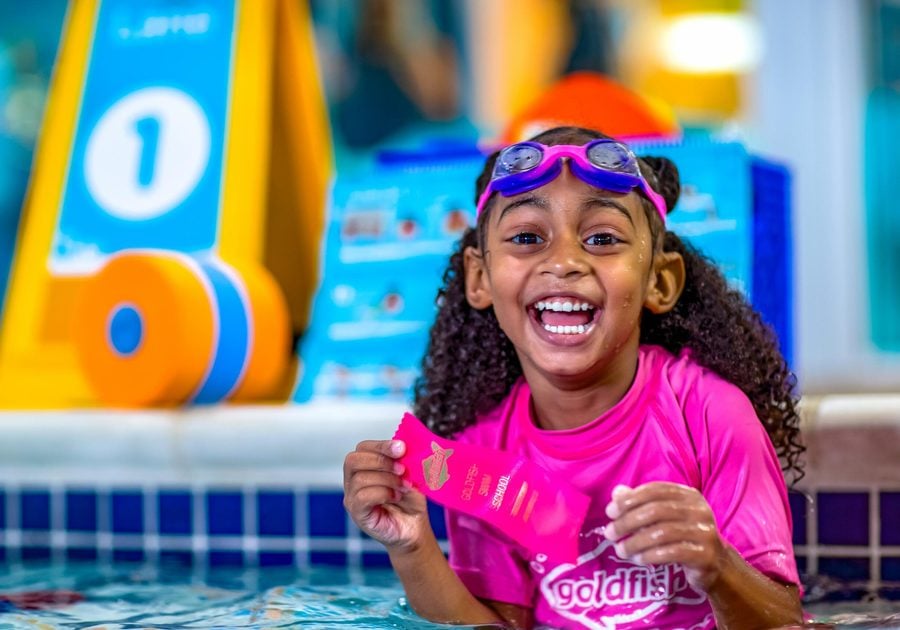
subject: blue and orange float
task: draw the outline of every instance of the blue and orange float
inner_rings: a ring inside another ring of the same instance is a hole
[[[239,268],[214,257],[195,257],[171,251],[126,250],[113,256],[85,285],[75,316],[75,342],[80,365],[96,398],[107,404],[130,407],[206,404],[230,400],[250,400],[272,395],[288,366],[291,348],[288,308],[277,284],[265,270],[247,262]]]

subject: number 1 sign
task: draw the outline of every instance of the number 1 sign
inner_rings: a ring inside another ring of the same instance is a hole
[[[224,170],[226,132],[237,7],[234,2],[134,2],[130,0],[103,0],[99,7],[75,135],[49,266],[55,274],[80,274],[97,271],[108,255],[126,248],[159,248],[192,254],[209,253],[215,246]]]
[[[319,234],[330,163],[329,133],[314,60],[311,29],[303,4],[294,0],[72,0],[36,157],[0,335],[0,408],[90,405],[140,406],[197,404],[278,397],[290,382],[291,332],[303,327],[314,278],[317,246],[309,244],[309,234]]]

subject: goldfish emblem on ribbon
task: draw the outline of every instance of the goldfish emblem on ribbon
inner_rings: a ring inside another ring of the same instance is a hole
[[[422,461],[426,485],[433,490],[438,490],[446,483],[449,478],[449,473],[447,465],[447,460],[453,453],[453,449],[442,449],[436,442],[432,441],[431,446],[433,453]]]

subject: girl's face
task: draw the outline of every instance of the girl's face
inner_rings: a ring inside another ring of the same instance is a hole
[[[651,236],[648,221],[637,193],[620,194],[593,188],[564,168],[558,178],[540,188],[511,197],[496,196],[490,211],[484,252],[468,251],[466,259],[467,297],[475,309],[492,305],[500,325],[515,347],[527,379],[540,375],[551,380],[596,382],[620,365],[624,371],[636,361],[641,311],[655,287]]]

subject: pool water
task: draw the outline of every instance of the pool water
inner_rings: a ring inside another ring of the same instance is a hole
[[[406,606],[401,587],[390,569],[367,569],[363,572],[342,568],[316,568],[305,571],[274,569],[193,572],[189,570],[118,566],[70,565],[60,566],[22,566],[0,570],[0,629],[68,628],[97,630],[171,628],[393,628],[447,628],[422,621]],[[806,607],[821,627],[848,628],[900,628],[900,601],[872,599],[862,602],[813,602]],[[56,594],[60,603],[47,604],[50,594]],[[24,592],[32,593],[31,599],[22,597]]]
[[[300,627],[329,628],[405,628],[442,627],[422,622],[405,604],[402,589],[390,570],[368,570],[356,573],[343,569],[316,569],[301,573],[283,570],[215,571],[201,574],[188,571],[70,565],[65,567],[32,567],[12,569],[0,576],[0,603],[4,594],[42,591],[46,600],[48,591],[62,592],[66,600],[74,599],[73,592],[84,599],[71,603],[23,610],[10,604],[0,608],[0,629],[71,628],[106,630],[133,628],[277,628]]]

